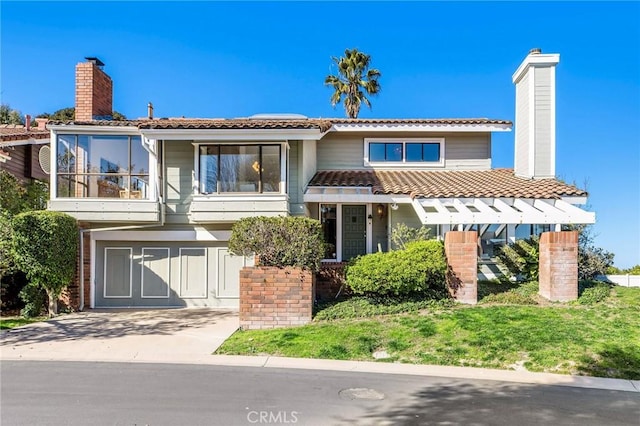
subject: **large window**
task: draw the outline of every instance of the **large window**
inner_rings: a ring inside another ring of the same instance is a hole
[[[57,141],[57,162],[56,166],[57,180],[57,197],[84,198],[88,197],[125,198],[144,199],[148,198],[149,172],[149,153],[142,147],[140,136],[111,136],[73,135],[59,135]]]
[[[439,165],[443,163],[444,145],[444,139],[436,138],[438,139],[412,140],[389,140],[371,139],[365,140],[365,162],[370,163],[395,163],[400,164],[409,163],[414,164],[418,163]]]
[[[280,145],[199,145],[199,179],[202,193],[279,193],[281,178],[281,158]]]

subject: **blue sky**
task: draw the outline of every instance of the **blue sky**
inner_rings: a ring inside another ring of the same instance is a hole
[[[363,109],[359,117],[399,118],[478,117],[514,119],[514,89],[510,77],[530,49],[537,46],[547,53],[560,53],[562,59],[557,69],[557,177],[588,188],[590,207],[597,213],[596,244],[616,254],[616,264],[624,268],[640,262],[640,2],[437,3],[433,2],[384,3],[327,3],[99,2],[1,2],[1,101],[32,115],[74,105],[74,66],[86,56],[97,56],[106,63],[105,71],[114,79],[114,109],[131,118],[145,116],[147,102],[154,102],[156,117],[237,117],[268,112],[294,112],[313,117],[344,116],[343,110],[329,105],[330,90],[322,85],[324,77],[332,71],[330,57],[341,55],[345,48],[358,48],[372,55],[373,65],[382,71],[382,92],[373,101],[373,110]],[[513,133],[493,135],[493,166],[513,167]]]

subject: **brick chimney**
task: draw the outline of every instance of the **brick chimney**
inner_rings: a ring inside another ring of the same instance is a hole
[[[75,108],[75,121],[86,121],[106,119],[108,120],[112,119],[112,98],[113,86],[111,78],[102,70],[104,63],[97,58],[93,57],[87,57],[87,62],[81,62],[76,65],[76,85]]]
[[[516,175],[527,178],[555,178],[555,147],[556,143],[555,102],[555,68],[559,61],[559,54],[543,54],[540,49],[532,49],[513,75],[512,80],[516,87],[515,136],[515,147],[514,170]]]

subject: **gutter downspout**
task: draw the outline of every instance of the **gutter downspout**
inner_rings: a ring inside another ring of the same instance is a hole
[[[80,269],[79,273],[80,289],[80,295],[79,312],[84,310],[84,251],[84,236],[85,232],[90,231],[90,229],[86,229],[80,228],[80,245],[79,243],[80,251],[80,263],[79,267]]]

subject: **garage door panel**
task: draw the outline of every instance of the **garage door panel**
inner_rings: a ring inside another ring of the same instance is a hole
[[[179,248],[180,274],[180,297],[187,298],[207,298],[207,252],[206,248]]]
[[[141,288],[141,298],[166,299],[170,297],[170,288],[169,284],[170,276],[170,248],[142,248],[142,265]]]
[[[104,298],[132,298],[132,248],[105,248],[104,279]]]
[[[218,273],[217,280],[217,296],[220,298],[239,298],[239,272],[246,264],[246,258],[242,256],[235,256],[230,253],[228,249],[222,248],[218,250],[217,269]]]

